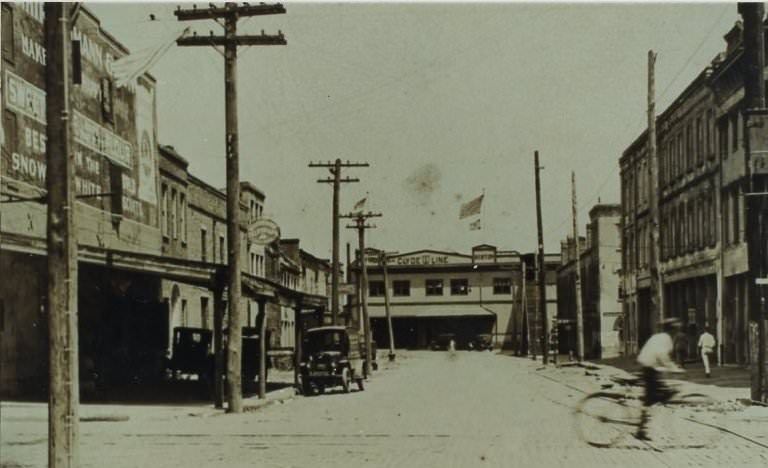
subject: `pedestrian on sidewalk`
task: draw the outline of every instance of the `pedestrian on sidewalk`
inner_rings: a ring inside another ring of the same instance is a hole
[[[680,328],[675,335],[673,340],[674,342],[674,349],[675,361],[681,368],[685,368],[685,361],[687,357],[689,345],[688,335]]]
[[[711,375],[710,370],[710,363],[709,358],[715,347],[716,341],[712,334],[711,334],[708,325],[700,336],[698,342],[698,346],[701,358],[705,368],[705,374],[708,379]]]

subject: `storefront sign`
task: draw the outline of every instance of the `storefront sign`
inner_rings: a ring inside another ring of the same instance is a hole
[[[444,255],[422,255],[418,256],[408,257],[403,257],[395,258],[394,263],[398,265],[439,265],[448,263],[448,257]]]
[[[251,223],[248,228],[247,237],[250,242],[259,245],[266,245],[280,238],[280,230],[277,224],[270,219],[262,218]]]
[[[105,156],[114,162],[128,169],[133,169],[132,145],[107,129],[74,109],[73,114],[72,126],[74,138],[76,142],[89,149]]]
[[[5,87],[6,99],[6,103],[10,109],[14,110],[42,124],[46,124],[46,92],[7,70],[6,71],[6,82]]]

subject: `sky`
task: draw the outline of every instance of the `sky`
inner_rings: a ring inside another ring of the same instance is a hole
[[[368,246],[402,252],[427,249],[469,252],[472,246],[487,242],[503,249],[532,252],[537,246],[533,151],[540,152],[544,239],[547,252],[559,252],[559,242],[571,233],[571,170],[576,176],[579,228],[583,236],[589,209],[596,203],[620,203],[619,156],[647,126],[647,50],[658,53],[656,64],[657,112],[662,112],[726,45],[722,37],[738,19],[736,3],[683,4],[365,3],[285,3],[287,14],[241,19],[237,27],[240,34],[283,33],[289,45],[280,47],[241,47],[238,53],[238,95],[241,179],[250,181],[266,193],[265,215],[277,221],[285,238],[300,238],[302,248],[321,257],[330,257],[332,186],[315,182],[330,175],[327,170],[307,167],[310,162],[337,159],[369,162],[370,168],[349,168],[342,173],[361,182],[341,184],[341,212],[348,212],[359,199],[368,196],[367,209],[384,214],[366,234]],[[225,186],[223,57],[213,48],[174,46],[151,71],[156,80],[159,143],[174,146],[190,163],[190,172],[217,187]],[[212,20],[179,23],[173,15],[176,3],[85,3],[102,21],[102,26],[131,50],[138,50],[190,25],[199,34],[222,34],[222,27]],[[481,231],[469,231],[469,219],[459,220],[460,205],[484,193]],[[342,220],[342,243],[357,245],[356,233]]]

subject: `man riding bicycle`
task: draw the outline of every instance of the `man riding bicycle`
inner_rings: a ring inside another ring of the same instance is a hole
[[[640,351],[637,360],[642,367],[642,375],[645,386],[644,406],[640,425],[635,435],[639,440],[649,440],[646,430],[648,419],[648,408],[656,403],[667,401],[676,393],[667,387],[661,378],[661,372],[684,372],[671,358],[674,347],[672,338],[681,326],[679,319],[669,318],[660,322],[662,330],[649,338]]]

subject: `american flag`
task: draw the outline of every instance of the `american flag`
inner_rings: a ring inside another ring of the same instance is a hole
[[[482,203],[484,195],[480,195],[480,196],[462,205],[460,210],[459,219],[464,219],[468,217],[480,214],[481,208]]]

